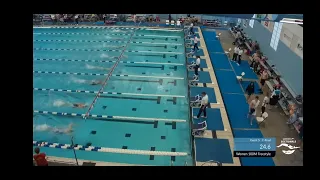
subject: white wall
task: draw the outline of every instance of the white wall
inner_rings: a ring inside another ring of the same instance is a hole
[[[284,23],[282,27],[282,31],[280,36],[280,40],[285,44],[294,52],[303,59],[303,27],[300,26],[296,24],[290,24]]]

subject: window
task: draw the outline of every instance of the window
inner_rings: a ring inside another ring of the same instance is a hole
[[[249,23],[249,25],[252,29],[253,28],[254,22],[256,20],[252,19],[251,19]],[[252,18],[256,18],[256,14],[254,14]]]
[[[276,52],[277,48],[279,41],[282,28],[283,23],[280,23],[276,22],[275,21],[274,26],[271,39],[270,44],[270,45]]]

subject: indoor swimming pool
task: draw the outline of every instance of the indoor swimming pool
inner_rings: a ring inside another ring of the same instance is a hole
[[[33,69],[33,105],[34,115],[33,146],[44,146],[40,149],[49,156],[68,158],[74,158],[74,153],[71,146],[73,142],[77,158],[82,160],[144,165],[160,165],[164,166],[177,165],[193,165],[190,128],[190,112],[188,104],[188,82],[184,41],[184,33],[180,30],[121,27],[69,27],[59,28],[55,27],[43,28],[33,27],[33,50],[34,54]],[[63,131],[72,123],[72,132]],[[124,53],[117,66],[113,68],[119,56]],[[77,103],[84,104],[83,108],[73,107]],[[109,74],[110,78],[103,84]],[[112,74],[108,73],[112,70]]]

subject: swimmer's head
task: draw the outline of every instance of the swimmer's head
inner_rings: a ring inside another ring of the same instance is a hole
[[[38,154],[40,153],[40,148],[38,147],[37,146],[34,150],[35,153]]]

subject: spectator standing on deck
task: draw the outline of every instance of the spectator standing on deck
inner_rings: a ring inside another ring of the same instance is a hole
[[[200,56],[196,56],[196,63],[195,61],[196,65],[194,67],[195,75],[197,79],[199,75],[198,73],[198,69],[200,68]]]
[[[203,111],[204,116],[202,116],[200,117],[207,118],[206,113],[206,109],[208,105],[209,99],[208,100],[208,95],[204,92],[201,93],[202,97],[201,102],[201,106],[199,112],[197,116],[194,116],[195,119],[199,119],[201,114],[202,114]]]
[[[255,99],[252,100],[249,105],[249,112],[247,117],[250,118],[250,125],[252,125],[252,123],[253,119],[256,114],[256,110],[259,105],[260,101],[259,102],[259,97],[257,96],[256,95]]]
[[[75,15],[75,20],[77,26],[79,23],[79,15],[77,15],[79,14]]]
[[[240,66],[241,62],[241,57],[244,51],[243,52],[243,47],[240,47],[238,53],[237,61],[238,59],[237,65]]]
[[[169,14],[168,21],[169,19],[169,24],[171,24],[171,20],[172,20],[171,14]]]
[[[33,157],[36,162],[37,166],[48,166],[48,162],[46,158],[47,158],[45,153],[40,153],[40,148],[38,147],[36,147],[34,151],[35,153],[35,155]]]
[[[194,32],[194,30],[193,23],[191,23],[189,30],[189,34],[192,35],[196,34]]]
[[[280,97],[280,92],[281,94],[280,87],[276,87],[278,86],[274,87],[274,91],[272,93],[270,98],[269,109],[272,109],[273,106],[277,106],[275,105],[277,104]]]
[[[238,56],[239,48],[239,46],[235,46],[232,59],[233,61],[237,61],[236,60]]]
[[[247,92],[247,100],[248,102],[250,97],[254,92],[254,88],[255,90],[254,84],[255,83],[251,82],[250,83],[247,87],[245,91]]]
[[[236,39],[235,38],[235,43],[236,45],[238,41],[241,37],[241,31],[239,29],[235,35]]]
[[[196,48],[197,50],[198,51],[199,51],[198,44],[199,39],[197,37],[195,33],[194,35],[194,46],[193,50],[195,51]]]
[[[266,108],[269,103],[269,93],[267,90],[266,95],[263,100],[261,108],[261,118],[262,116],[262,115],[265,111]]]
[[[299,149],[302,153],[303,149],[303,146],[302,148],[303,144],[303,124],[302,124],[299,129],[299,140],[297,142],[297,146],[301,148]]]
[[[133,20],[135,24],[136,22],[136,14],[133,14]]]
[[[261,92],[264,88],[263,88],[265,84],[265,81],[268,80],[269,76],[266,69],[264,69],[262,73],[260,74],[260,78],[261,90],[260,88]]]
[[[106,15],[104,13],[102,17],[103,17],[104,25],[106,21]]]
[[[257,41],[253,42],[251,47],[252,49],[252,51],[256,51],[260,50],[260,49],[259,45]]]

